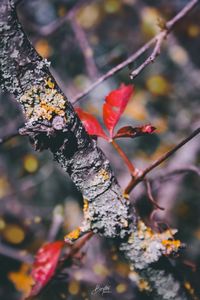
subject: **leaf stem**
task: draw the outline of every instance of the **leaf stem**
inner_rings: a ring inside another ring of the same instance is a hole
[[[136,177],[138,172],[137,171],[137,170],[127,156],[122,149],[115,141],[116,140],[112,140],[111,143],[118,153],[125,163],[128,168],[129,172],[130,171],[132,178],[135,178]]]

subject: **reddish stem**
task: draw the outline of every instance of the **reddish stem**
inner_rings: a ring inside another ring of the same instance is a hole
[[[112,139],[111,143],[118,153],[125,163],[129,170],[133,179],[134,178],[137,176],[137,170],[127,156],[119,145],[113,140]]]
[[[197,135],[200,133],[200,127],[193,131],[192,134],[183,140],[177,145],[169,151],[160,157],[159,159],[152,163],[152,164],[139,174],[132,178],[125,190],[125,194],[129,194],[132,190],[139,182],[143,181],[146,175],[151,171],[162,163],[172,155],[184,145],[187,143]]]

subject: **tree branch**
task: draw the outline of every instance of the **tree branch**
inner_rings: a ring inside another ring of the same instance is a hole
[[[93,52],[92,48],[91,48],[85,33],[83,29],[79,25],[76,20],[74,13],[72,15],[72,12],[68,18],[70,22],[72,28],[77,41],[84,57],[86,70],[87,70],[87,73],[90,79],[96,78],[98,73],[98,70],[93,57]]]
[[[120,249],[142,277],[148,278],[151,293],[155,299],[188,299],[180,283],[168,271],[155,269],[153,265],[162,257],[179,251],[180,243],[172,243],[172,237],[171,232],[155,233],[140,220],[135,211],[123,195],[120,187],[103,152],[98,148],[96,142],[89,137],[73,108],[55,81],[49,70],[49,63],[40,57],[28,40],[22,29],[17,17],[13,0],[1,0],[0,5],[0,83],[4,91],[12,93],[23,109],[27,123],[20,133],[29,137],[36,150],[50,149],[55,159],[71,177],[73,181],[82,194],[85,201],[84,216],[84,222],[81,228],[82,233],[90,230],[94,233],[99,233],[106,237],[118,239]],[[171,285],[173,291],[168,292],[166,281]],[[140,52],[146,50],[145,45]]]
[[[15,132],[12,133],[12,134],[5,136],[1,138],[0,139],[0,146],[11,139],[17,136],[19,136],[19,132],[17,131]]]
[[[14,249],[14,248],[8,246],[1,243],[0,244],[0,255],[3,255],[12,259],[15,260],[25,263],[32,264],[34,260],[33,256],[22,251]]]
[[[193,131],[193,133],[183,140],[172,149],[163,155],[157,160],[144,170],[139,173],[139,175],[134,178],[132,178],[125,190],[125,193],[130,193],[135,186],[144,179],[146,175],[154,169],[161,164],[166,160],[178,150],[192,139],[200,133],[200,127]]]
[[[20,130],[20,134],[29,136],[36,150],[48,149],[53,153],[54,157],[69,174],[79,190],[82,192],[83,196],[88,202],[88,217],[83,224],[82,231],[91,229],[97,232],[101,232],[107,236],[114,237],[120,228],[124,228],[124,219],[128,219],[128,207],[110,167],[109,163],[103,153],[97,146],[95,141],[91,140],[74,111],[72,107],[48,70],[49,64],[46,60],[41,58],[33,48],[22,30],[17,18],[12,1],[4,0],[0,4],[1,37],[0,44],[1,51],[0,62],[1,69],[0,74],[0,81],[1,85],[4,90],[13,94],[22,107],[27,121],[25,128]],[[113,206],[113,196],[118,203],[117,208]]]
[[[173,18],[164,25],[164,29],[156,36],[156,41],[155,46],[152,53],[137,69],[133,70],[130,74],[130,78],[133,79],[139,75],[144,69],[147,66],[151,63],[153,63],[158,56],[159,56],[161,52],[161,48],[162,44],[169,34],[173,28],[176,24],[178,22],[189,13],[198,2],[200,0],[192,0]]]
[[[151,185],[149,180],[147,179],[144,180],[145,185],[148,198],[155,208],[157,208],[161,210],[164,210],[164,208],[158,205],[153,196],[152,191]]]
[[[132,79],[139,75],[144,68],[154,61],[156,57],[160,54],[160,49],[162,44],[164,40],[168,35],[176,24],[180,21],[198,4],[199,0],[192,0],[173,18],[166,23],[165,27],[166,28],[153,38],[127,59],[110,70],[105,74],[98,79],[83,92],[80,93],[72,99],[72,103],[76,103],[77,102],[88,94],[96,87],[101,83],[121,70],[133,62],[148,50],[149,50],[152,45],[155,44],[154,50],[144,63],[130,74],[131,78]]]

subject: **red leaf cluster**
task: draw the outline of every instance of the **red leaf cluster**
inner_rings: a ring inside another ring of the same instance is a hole
[[[114,130],[130,99],[133,94],[134,90],[133,85],[128,85],[122,84],[119,88],[110,92],[107,96],[104,103],[103,108],[103,117],[104,123],[109,133],[107,135],[96,118],[90,114],[84,111],[79,107],[75,109],[85,128],[89,135],[101,137],[110,142],[113,139],[124,137],[134,138],[139,136],[153,133],[156,128],[150,125],[146,125],[138,127],[126,126],[122,128],[114,135]]]
[[[35,260],[31,274],[32,278],[34,279],[35,283],[31,290],[30,297],[38,295],[42,288],[44,288],[53,276],[55,272],[58,262],[61,251],[64,245],[64,241],[57,241],[55,242],[46,244],[39,249],[36,255]]]
[[[84,111],[80,108],[79,107],[75,109],[85,128],[89,135],[103,137],[101,138],[108,139],[106,135],[98,121],[94,116]]]
[[[103,106],[103,115],[104,123],[109,131],[111,139],[113,136],[113,131],[116,125],[125,109],[127,104],[130,99],[132,94],[133,94],[133,89],[132,85],[127,85],[122,84],[119,89],[113,90],[106,98],[105,102]]]

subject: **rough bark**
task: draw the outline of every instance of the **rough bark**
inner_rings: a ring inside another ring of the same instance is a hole
[[[118,231],[123,235],[121,230],[125,225],[125,221],[128,215],[128,208],[108,162],[101,150],[97,147],[96,142],[90,139],[73,109],[49,72],[49,64],[46,60],[41,58],[30,44],[18,22],[15,11],[8,1],[2,1],[0,5],[1,15],[1,52],[0,56],[1,68],[0,82],[4,90],[8,91],[13,94],[22,107],[26,117],[27,122],[25,127],[20,133],[29,135],[37,150],[50,148],[55,158],[69,174],[76,185],[82,193],[85,200],[89,202],[88,220],[91,219],[91,226],[93,230],[97,230],[110,237],[115,237]]]
[[[96,141],[92,140],[85,131],[72,106],[60,89],[49,71],[49,62],[40,57],[28,40],[22,29],[17,17],[13,1],[1,0],[0,7],[0,83],[3,90],[12,94],[22,107],[27,121],[20,133],[28,135],[37,150],[49,149],[53,154],[54,158],[70,176],[82,194],[85,202],[85,216],[82,231],[92,230],[107,237],[120,239],[120,248],[139,273],[147,282],[147,291],[154,293],[154,299],[187,299],[186,295],[179,282],[170,274],[164,270],[158,270],[152,267],[152,263],[157,262],[163,255],[178,250],[179,246],[168,240],[172,237],[170,231],[162,234],[155,234],[138,219],[134,210],[130,212],[129,201],[123,197],[122,192],[112,171],[109,163],[102,151],[97,146]],[[167,286],[165,280],[169,283]]]

